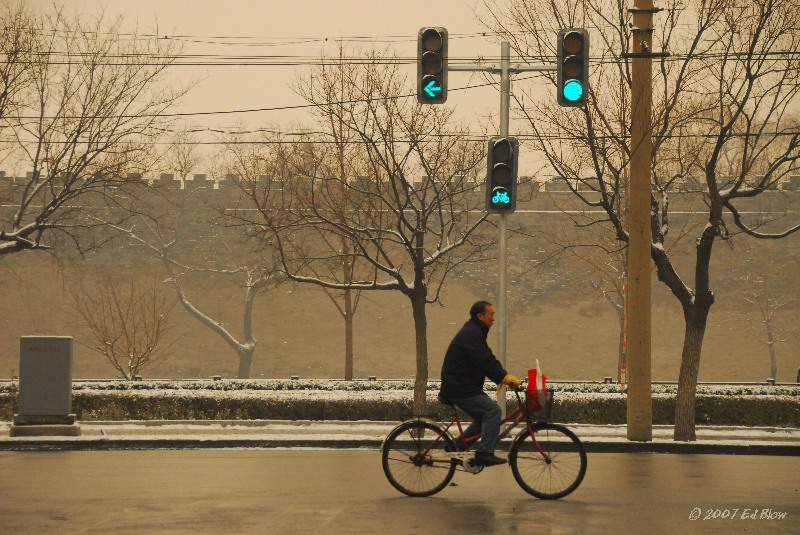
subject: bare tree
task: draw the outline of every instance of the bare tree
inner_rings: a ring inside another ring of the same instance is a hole
[[[469,211],[482,205],[481,197],[473,194],[481,185],[477,178],[484,159],[483,144],[465,141],[466,133],[453,124],[450,110],[417,104],[406,97],[410,91],[397,66],[375,51],[362,55],[363,63],[357,66],[344,61],[328,60],[298,83],[298,93],[315,107],[315,134],[309,134],[282,157],[291,168],[282,172],[285,179],[280,198],[269,204],[256,194],[250,196],[261,217],[248,223],[264,228],[278,250],[282,268],[291,280],[319,285],[334,290],[397,290],[410,299],[416,334],[416,363],[414,411],[424,411],[428,369],[426,305],[439,302],[446,277],[460,263],[481,259],[488,242],[477,233],[486,215],[472,216]],[[331,169],[332,158],[323,147],[340,139],[340,131],[349,133],[365,174],[359,176]],[[321,278],[321,265],[355,255],[372,268],[370,277],[350,282]],[[350,244],[339,252],[318,241],[321,230],[330,240]],[[239,212],[239,217],[247,221],[248,212]]]
[[[675,416],[674,440],[695,440],[695,398],[702,346],[709,312],[714,300],[710,282],[711,253],[716,240],[729,240],[736,232],[760,239],[779,239],[797,231],[800,226],[792,222],[780,229],[777,222],[743,217],[739,207],[771,188],[798,168],[800,136],[790,112],[800,93],[800,58],[793,52],[800,47],[800,7],[796,0],[715,0],[699,2],[667,1],[655,19],[654,47],[670,51],[672,57],[660,59],[654,71],[652,241],[651,253],[659,278],[684,308],[685,332]],[[629,240],[623,215],[624,173],[629,161],[631,66],[623,53],[631,49],[626,2],[591,0],[577,4],[559,0],[544,5],[510,0],[489,10],[488,24],[527,61],[547,61],[556,55],[552,27],[584,26],[591,30],[593,64],[588,105],[580,111],[552,105],[553,95],[536,90],[518,92],[516,100],[528,120],[537,146],[557,174],[568,179],[575,196],[588,208],[601,209],[605,217],[599,219],[587,213],[581,224],[605,229],[623,243]],[[696,239],[693,288],[682,279],[665,246],[670,229],[669,189],[695,181],[703,187],[696,188],[706,209],[705,224]]]
[[[93,284],[88,287],[81,283],[70,286],[71,297],[75,307],[88,329],[91,341],[86,345],[104,356],[113,367],[127,380],[131,380],[157,361],[163,354],[163,341],[173,325],[172,316],[174,302],[167,298],[154,282],[144,286],[132,279],[123,287],[119,286],[109,272],[100,272],[93,279]]]
[[[352,240],[340,234],[328,234],[324,228],[319,228],[316,239],[323,249],[329,250],[332,256],[330,263],[308,263],[308,271],[315,279],[332,281],[342,286],[337,290],[323,285],[319,286],[332,302],[345,323],[345,380],[353,380],[354,346],[353,335],[354,319],[362,293],[361,289],[352,287],[352,282],[377,278],[377,268],[359,254]],[[332,213],[339,225],[347,225],[347,221],[364,208],[361,204],[362,195],[346,189],[342,185],[370,174],[370,161],[357,133],[349,128],[332,113],[318,118],[323,122],[327,135],[324,144],[312,146],[313,150],[305,152],[316,158],[320,174],[327,177],[336,177],[336,183],[330,183],[329,193],[334,195],[339,209]],[[336,83],[335,77],[323,76],[321,87],[317,85],[318,97],[338,107],[339,114],[343,114],[348,92],[344,83]],[[301,78],[295,87],[299,93],[310,89]],[[338,61],[341,66],[344,60],[344,49],[340,43]],[[313,208],[314,202],[306,197],[306,205]],[[373,245],[376,251],[380,245],[380,236]],[[324,273],[314,272],[318,268],[326,269]],[[302,188],[302,183],[299,199],[304,199]]]
[[[0,164],[10,160],[18,149],[13,142],[13,131],[8,127],[14,122],[8,118],[17,114],[25,92],[32,83],[31,67],[37,31],[37,22],[29,9],[20,1],[9,1],[0,5],[0,26],[3,30],[0,34]],[[0,236],[6,231],[7,211],[14,198],[14,177],[0,176]],[[4,240],[0,237],[0,254],[2,254],[2,245]]]
[[[277,285],[281,280],[273,263],[268,266],[252,261],[240,236],[225,236],[225,228],[218,224],[226,208],[213,207],[205,196],[210,188],[194,188],[179,191],[150,189],[122,207],[126,224],[93,214],[93,221],[122,236],[129,246],[140,247],[160,261],[168,277],[166,281],[174,291],[182,308],[198,321],[221,337],[237,356],[237,378],[246,379],[250,377],[257,341],[253,324],[253,309],[255,300],[259,293]],[[202,285],[207,284],[210,277],[231,285],[234,291],[243,289],[241,334],[237,335],[227,321],[219,315],[215,317],[203,306],[201,297],[191,297],[199,276]],[[196,140],[188,130],[179,130],[173,135],[165,153],[154,159],[150,165],[177,173],[182,186],[203,160]]]
[[[627,365],[627,287],[624,268],[625,257],[618,253],[603,261],[595,263],[592,261],[600,259],[590,258],[585,259],[592,264],[592,270],[588,277],[591,287],[602,294],[604,301],[609,304],[615,313],[618,323],[619,331],[617,350],[617,379],[621,384],[625,381]]]
[[[253,325],[253,305],[258,294],[279,284],[282,280],[274,262],[269,265],[259,262],[247,262],[242,259],[248,257],[245,247],[233,239],[229,241],[222,233],[222,229],[215,223],[222,219],[217,209],[208,208],[205,220],[196,209],[159,197],[161,203],[167,207],[159,213],[153,206],[145,208],[141,204],[134,224],[125,228],[111,224],[115,230],[126,234],[132,244],[142,246],[161,261],[168,276],[167,282],[173,289],[183,309],[222,338],[236,353],[238,362],[237,377],[246,380],[250,375],[257,342]],[[242,336],[237,336],[228,324],[220,318],[215,318],[194,299],[190,298],[187,288],[191,284],[186,282],[192,275],[204,277],[218,277],[229,282],[234,288],[244,289],[244,299],[242,307]],[[190,197],[198,191],[192,191],[185,196]],[[194,234],[194,239],[187,239],[189,234]],[[190,226],[190,219],[195,226]]]
[[[15,114],[20,104],[21,95],[31,81],[30,72],[30,65],[34,58],[32,54],[37,31],[36,24],[32,14],[21,1],[9,1],[0,6],[0,27],[4,28],[0,36],[0,121],[0,134],[7,125],[7,118]]]
[[[304,185],[294,186],[290,176],[286,174],[289,168],[284,163],[290,152],[283,148],[282,137],[262,130],[254,137],[244,132],[238,132],[226,143],[224,153],[218,159],[225,170],[224,174],[230,177],[243,194],[249,207],[254,198],[262,206],[275,205],[275,210],[281,210],[280,203],[294,192],[302,198]],[[321,287],[345,322],[345,357],[344,380],[353,380],[354,356],[353,325],[362,291],[349,286],[353,281],[362,280],[367,271],[374,271],[374,267],[367,265],[353,249],[351,241],[343,237],[325,233],[321,228],[311,239],[322,248],[329,250],[331,256],[327,262],[310,263],[305,266],[313,276],[325,280],[332,280],[343,285],[342,290]],[[351,147],[344,143],[335,143],[325,146],[326,154],[322,156],[328,165],[328,155],[337,162],[330,168],[331,172],[345,177],[344,169],[353,170],[356,159]],[[340,209],[354,211],[362,208],[345,196],[339,196]],[[265,252],[271,256],[272,246],[268,243]],[[317,152],[304,149],[303,154],[309,156]]]
[[[759,287],[763,281],[755,280],[747,291],[748,293],[744,299],[749,303],[756,306],[760,315],[761,322],[765,332],[767,346],[770,358],[770,378],[776,379],[778,372],[778,362],[776,344],[788,340],[780,337],[780,328],[777,323],[776,313],[792,302],[786,292],[775,294],[768,288]]]
[[[32,170],[22,182],[16,184],[11,193],[12,212],[3,211],[0,217],[0,255],[31,249],[49,248],[60,237],[70,240],[81,250],[92,246],[92,231],[99,225],[90,214],[105,211],[105,215],[118,213],[117,208],[130,202],[131,196],[141,181],[130,178],[143,170],[148,162],[149,142],[153,140],[164,120],[161,114],[185,92],[163,84],[163,74],[176,55],[172,46],[154,37],[130,39],[120,34],[121,19],[85,21],[69,17],[57,7],[50,15],[36,16],[30,50],[31,62],[25,63],[27,83],[18,98],[12,114],[2,117],[3,124],[18,151],[15,156],[22,167]],[[4,69],[9,70],[13,59],[6,56]],[[9,22],[21,25],[25,19],[19,18]]]
[[[196,138],[193,133],[185,129],[176,132],[173,136],[164,160],[167,170],[176,173],[183,189],[187,187],[187,183],[190,175],[196,171],[203,161]]]
[[[281,279],[273,263],[269,266],[243,260],[247,256],[242,247],[235,247],[218,224],[224,217],[219,210],[196,198],[204,191],[194,188],[190,191],[162,194],[153,192],[158,204],[167,208],[159,212],[152,203],[147,209],[142,204],[138,207],[141,211],[136,222],[125,231],[132,241],[147,248],[156,258],[160,259],[168,275],[168,280],[184,310],[223,339],[237,356],[238,365],[236,376],[241,379],[250,378],[257,342],[253,325],[253,307],[258,294],[279,284]],[[235,288],[244,289],[241,335],[235,334],[229,324],[218,316],[214,317],[195,299],[190,298],[188,290],[191,285],[187,281],[192,275],[218,276]],[[188,178],[203,160],[196,139],[187,130],[181,130],[174,135],[163,161],[167,169],[177,173],[182,189],[186,188]],[[237,239],[235,245],[241,245],[241,240]]]
[[[375,278],[374,269],[364,265],[363,261],[353,248],[353,244],[341,236],[335,237],[335,241],[329,240],[327,235],[321,233],[319,238],[331,251],[335,251],[338,256],[325,266],[326,270],[322,273],[315,273],[316,266],[309,266],[309,270],[316,279],[335,281],[343,285],[342,289],[333,290],[325,286],[320,287],[333,304],[345,323],[345,354],[344,379],[348,381],[354,379],[354,320],[362,295],[362,290],[350,288],[354,281],[364,280],[370,276],[365,274],[365,270],[372,272],[372,278]]]
[[[798,299],[792,295],[792,288],[788,288],[783,284],[779,284],[777,279],[766,278],[748,273],[738,279],[741,289],[742,298],[751,307],[737,312],[732,319],[738,323],[745,323],[747,328],[755,332],[758,339],[763,340],[769,354],[769,378],[778,379],[778,344],[786,342],[797,337],[796,329],[785,326],[780,317],[797,304]]]
[[[561,207],[563,216],[572,223],[561,227],[555,225],[543,231],[535,237],[544,241],[552,256],[564,260],[577,261],[576,273],[571,274],[572,286],[580,292],[588,286],[602,295],[603,299],[613,310],[617,318],[619,329],[617,352],[617,378],[622,382],[626,374],[627,364],[627,351],[626,340],[627,318],[626,304],[627,296],[627,247],[605,229],[592,225],[584,226],[585,215],[575,215]],[[697,229],[698,224],[689,218],[680,226],[673,224],[670,232],[675,239],[667,245],[669,253],[684,242],[684,238]],[[575,233],[575,227],[579,228],[580,232]],[[557,204],[557,200],[553,196],[553,202]]]

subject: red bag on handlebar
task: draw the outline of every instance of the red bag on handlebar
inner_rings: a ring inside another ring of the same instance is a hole
[[[536,364],[536,368],[528,370],[528,380],[526,390],[526,399],[527,407],[530,412],[537,412],[545,408],[547,400],[546,376],[542,374],[537,359]]]

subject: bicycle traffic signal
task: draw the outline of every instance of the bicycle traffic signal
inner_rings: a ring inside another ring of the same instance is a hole
[[[588,91],[589,57],[589,36],[587,30],[580,28],[567,28],[559,31],[557,41],[557,96],[558,104],[565,107],[580,107],[585,105],[587,101]]]
[[[487,173],[486,186],[486,211],[490,213],[514,213],[516,206],[516,200],[519,144],[517,139],[513,137],[492,137],[488,143]]]
[[[448,33],[446,29],[441,27],[426,27],[420,29],[418,33],[417,75],[417,101],[424,104],[443,104],[447,98],[448,50]]]

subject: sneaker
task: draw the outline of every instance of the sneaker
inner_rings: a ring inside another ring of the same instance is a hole
[[[465,448],[462,440],[459,436],[458,438],[454,439],[455,445],[455,449],[452,449],[450,445],[446,444],[444,447],[444,451],[449,452],[454,452],[452,451],[460,452],[464,452]]]
[[[482,452],[477,452],[473,461],[473,465],[478,466],[493,466],[497,465],[506,464],[507,460],[503,458],[497,456],[492,453]]]

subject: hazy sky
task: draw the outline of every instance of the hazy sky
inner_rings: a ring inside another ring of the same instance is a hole
[[[406,70],[410,77],[415,76],[416,35],[419,28],[428,25],[444,26],[450,31],[450,56],[497,56],[500,47],[488,36],[474,35],[485,30],[473,12],[479,8],[479,0],[443,0],[438,2],[418,0],[391,1],[335,0],[297,0],[290,2],[243,0],[69,0],[66,4],[69,10],[80,12],[86,19],[94,18],[104,7],[109,17],[123,15],[127,30],[150,34],[157,25],[159,33],[179,41],[188,54],[279,55],[318,57],[323,50],[334,52],[337,46],[336,39],[344,37],[347,45],[369,48],[372,40],[379,47],[387,46],[410,60]],[[181,112],[234,110],[297,105],[305,103],[289,88],[289,83],[308,67],[258,66],[176,66],[169,69],[177,82],[199,81],[180,106]],[[447,106],[457,106],[462,120],[472,121],[475,114],[496,113],[500,98],[495,90],[477,89],[469,91],[450,93]],[[303,121],[303,111],[288,112],[266,112],[193,118],[188,121],[198,124],[225,124],[266,122],[295,123]],[[450,73],[450,88],[460,87],[478,79],[478,75],[469,73]],[[30,4],[49,10],[50,0],[27,0]]]
[[[470,62],[479,55],[496,62],[500,47],[479,20],[479,14],[486,11],[482,0],[397,0],[297,0],[290,2],[237,0],[65,0],[67,11],[79,13],[86,20],[95,19],[104,9],[108,20],[122,15],[124,31],[151,34],[157,29],[159,35],[176,40],[187,54],[197,54],[257,56],[264,55],[299,56],[306,59],[317,59],[323,51],[333,54],[337,49],[337,40],[343,38],[347,47],[387,47],[409,61],[403,68],[409,78],[409,92],[413,92],[417,31],[424,26],[445,26],[450,33],[449,56]],[[291,88],[291,82],[310,68],[302,66],[256,66],[206,65],[200,66],[173,66],[169,68],[170,79],[181,85],[193,83],[194,87],[175,110],[182,113],[241,110],[294,106],[306,104]],[[475,88],[463,91],[452,91],[456,88],[485,83],[482,74],[451,71],[449,78],[450,90],[446,106],[455,108],[457,119],[468,124],[471,132],[478,133],[486,128],[493,135],[498,124],[499,94],[495,87]],[[309,122],[305,109],[193,116],[182,119],[182,126],[192,129],[271,126],[286,131]],[[24,0],[31,6],[43,10],[52,10],[52,0]],[[537,167],[523,151],[520,164],[522,174],[530,167]],[[513,114],[510,133],[515,134]],[[210,133],[200,139],[209,142]]]

